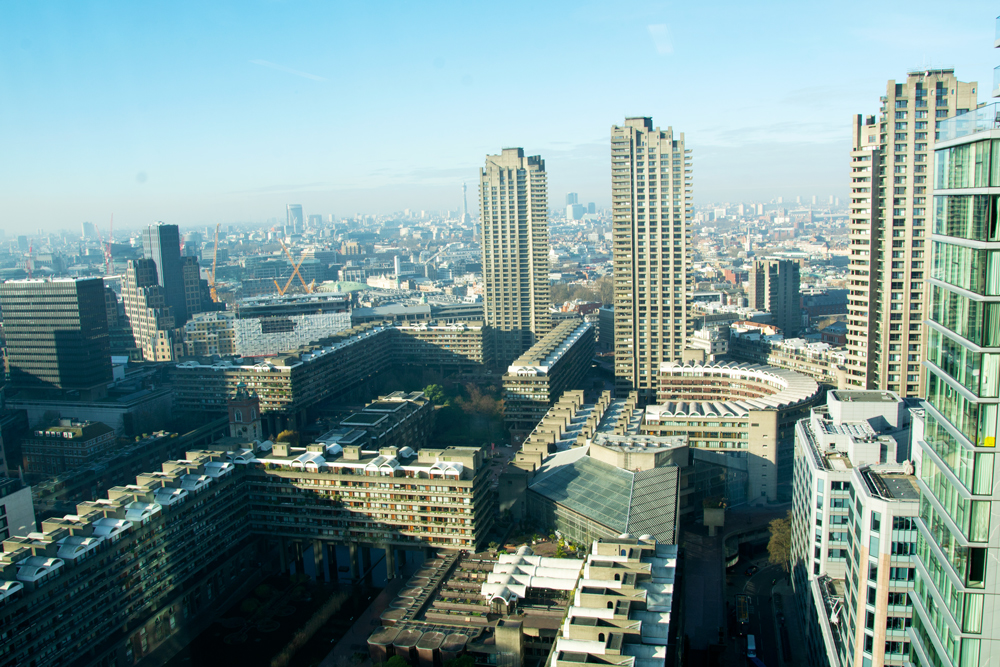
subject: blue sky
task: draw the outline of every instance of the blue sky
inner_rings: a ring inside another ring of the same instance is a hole
[[[609,128],[627,115],[650,115],[656,124],[683,132],[694,153],[695,196],[698,203],[846,193],[851,114],[876,112],[888,78],[903,80],[909,68],[953,66],[961,79],[981,82],[980,101],[987,101],[1000,52],[993,51],[995,6],[984,2],[941,3],[818,3],[506,2],[502,3],[196,2],[75,2],[3,3],[0,18],[0,229],[77,228],[82,220],[131,228],[158,219],[185,225],[283,218],[285,203],[302,203],[306,213],[350,214],[459,207],[462,181],[468,182],[473,207],[478,169],[485,155],[513,145],[546,158],[551,203],[560,204],[569,190],[601,206],[609,204]]]

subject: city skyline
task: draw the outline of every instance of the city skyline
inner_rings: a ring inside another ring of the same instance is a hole
[[[931,4],[908,7],[906,16],[866,5],[861,26],[853,9],[713,7],[675,9],[653,3],[620,11],[602,4],[534,6],[527,26],[514,7],[490,16],[488,8],[467,19],[445,4],[415,14],[405,5],[386,13],[304,4],[262,5],[245,12],[226,5],[167,12],[137,7],[119,11],[79,4],[57,12],[26,6],[4,10],[0,92],[19,103],[0,110],[4,125],[20,130],[7,139],[0,226],[4,230],[72,228],[87,219],[102,224],[113,212],[122,228],[136,228],[158,219],[181,225],[279,218],[288,201],[300,202],[306,211],[383,214],[404,208],[440,210],[461,208],[461,182],[474,179],[482,154],[515,145],[546,156],[553,198],[572,191],[603,208],[610,206],[608,125],[627,115],[649,115],[685,130],[697,157],[696,205],[719,200],[768,200],[777,196],[847,196],[843,173],[849,157],[851,114],[878,112],[871,103],[888,78],[900,80],[912,68],[953,66],[960,80],[991,81],[990,10],[985,4],[964,6],[944,16]],[[512,76],[524,92],[543,101],[551,113],[540,121],[537,109],[513,112],[485,101]],[[524,48],[514,49],[510,69],[483,66],[475,56],[482,44],[511,35]],[[646,62],[643,75],[615,73],[615,96],[604,89],[621,57]],[[765,72],[781,72],[782,86],[766,83]],[[649,72],[663,84],[648,86]]]

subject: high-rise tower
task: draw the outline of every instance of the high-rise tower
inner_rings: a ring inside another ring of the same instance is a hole
[[[179,229],[177,225],[159,223],[149,226],[142,231],[143,250],[144,258],[154,260],[156,271],[156,283],[162,287],[166,306],[172,308],[175,319],[180,325],[187,320],[187,313],[184,281],[181,264]]]
[[[544,162],[539,156],[525,157],[522,148],[508,148],[499,155],[488,155],[480,179],[480,194],[485,317],[495,336],[495,352],[498,365],[505,368],[550,330],[549,304],[550,299],[546,172]]]
[[[919,364],[924,351],[922,321],[926,315],[925,283],[929,268],[930,179],[934,170],[929,149],[933,147],[935,123],[976,108],[976,83],[959,82],[951,69],[910,71],[905,82],[889,81],[878,119],[874,116],[855,117],[851,158],[852,193],[849,226],[851,245],[848,309],[848,378],[853,386],[894,391],[909,397],[923,396],[923,379]]]
[[[616,386],[619,391],[637,390],[643,402],[655,400],[658,369],[662,361],[680,361],[689,330],[687,314],[689,297],[689,223],[691,216],[691,154],[685,147],[683,134],[675,136],[672,129],[654,129],[651,117],[627,118],[623,126],[613,126],[611,131],[615,342],[615,366]]]

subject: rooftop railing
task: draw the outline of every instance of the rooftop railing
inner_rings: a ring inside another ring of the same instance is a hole
[[[1000,129],[1000,122],[998,122],[999,102],[971,110],[967,113],[937,122],[937,142],[943,142],[994,129]],[[995,71],[995,81],[997,76]]]

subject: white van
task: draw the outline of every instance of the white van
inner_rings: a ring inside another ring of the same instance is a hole
[[[747,635],[747,652],[746,654],[748,658],[752,658],[756,657],[756,650],[755,639],[754,635]]]

